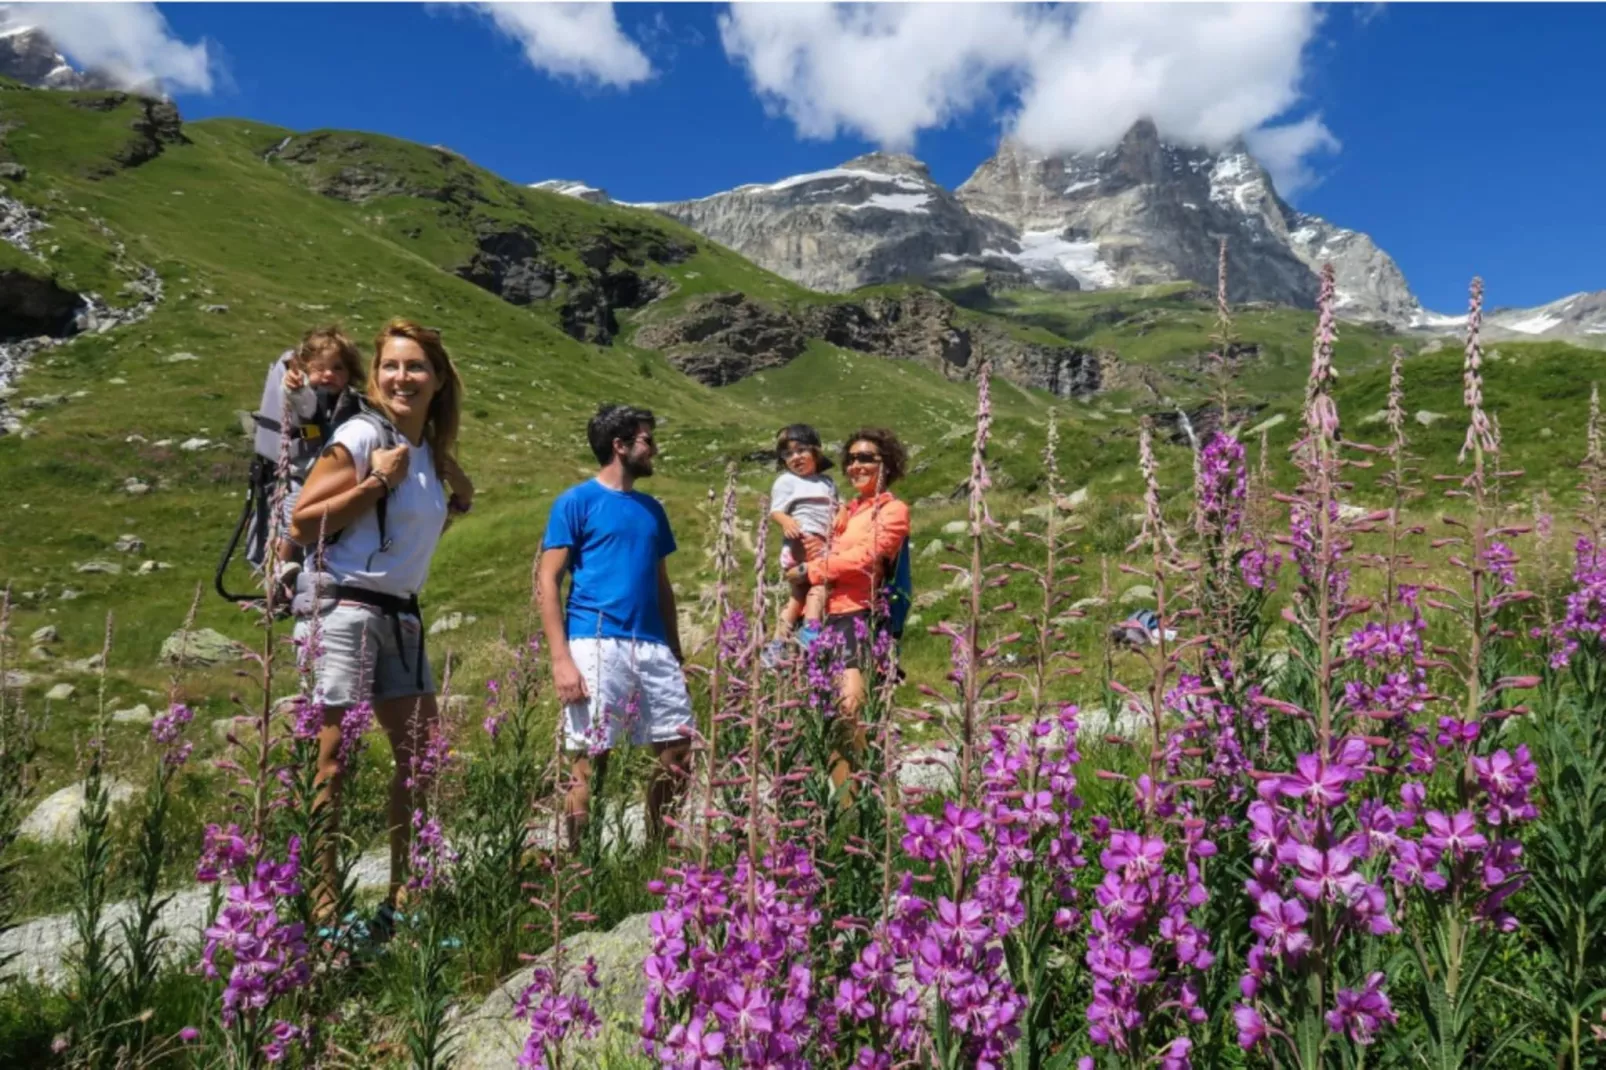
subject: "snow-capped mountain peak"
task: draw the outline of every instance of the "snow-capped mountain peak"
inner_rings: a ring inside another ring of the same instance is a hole
[[[0,74],[36,88],[61,89],[69,90],[111,88],[111,81],[97,73],[86,74],[74,69],[43,30],[31,26],[18,24],[0,30]]]

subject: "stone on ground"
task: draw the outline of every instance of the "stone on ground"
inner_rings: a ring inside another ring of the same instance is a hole
[[[1142,584],[1137,584],[1123,591],[1119,599],[1120,604],[1129,605],[1153,602],[1156,596],[1154,589],[1150,586]]]
[[[627,918],[611,931],[579,933],[565,941],[560,987],[563,992],[584,994],[605,1026],[596,1039],[571,1043],[568,1052],[579,1056],[598,1051],[609,1035],[634,1035],[639,1029],[647,982],[641,965],[651,952],[650,914],[642,913]],[[550,951],[513,976],[464,1017],[454,1047],[457,1070],[514,1070],[528,1032],[527,1024],[513,1017],[513,1008],[538,968],[551,969],[552,955]],[[600,987],[593,991],[586,986],[582,971],[588,957],[595,960]]]
[[[18,829],[18,836],[47,844],[64,844],[71,841],[78,817],[84,806],[85,783],[79,782],[61,789],[44,799],[23,821]],[[135,790],[131,783],[113,778],[103,779],[110,805],[114,809],[132,798]]]
[[[176,631],[163,642],[158,660],[165,664],[174,664],[189,667],[208,667],[239,660],[247,654],[244,646],[208,627],[186,633],[182,630]]]

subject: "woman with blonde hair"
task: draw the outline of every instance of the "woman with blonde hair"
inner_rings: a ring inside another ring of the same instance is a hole
[[[340,759],[342,718],[350,707],[368,700],[391,746],[395,767],[389,793],[390,888],[376,927],[388,932],[406,873],[412,814],[423,807],[428,770],[415,770],[413,759],[436,725],[438,713],[418,602],[437,543],[452,513],[467,513],[475,490],[454,457],[464,388],[437,331],[395,318],[377,336],[366,388],[370,411],[341,423],[310,473],[292,516],[292,536],[310,548],[322,543],[321,569],[309,562],[296,594],[297,639],[318,635],[314,676],[323,711],[318,777],[325,790],[317,805],[333,805],[332,825],[338,826],[342,773]],[[329,909],[336,877],[333,846],[322,859],[326,885],[320,897],[320,909]]]

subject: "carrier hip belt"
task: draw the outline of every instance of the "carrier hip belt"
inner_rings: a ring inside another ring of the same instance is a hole
[[[419,601],[416,595],[402,597],[353,586],[336,584],[331,594],[338,600],[353,602],[380,610],[391,623],[398,651],[402,652],[403,668],[407,666],[407,658],[402,640],[401,618],[402,614],[410,614],[419,620],[419,626],[415,668],[416,682],[421,691],[424,687],[425,635]]]

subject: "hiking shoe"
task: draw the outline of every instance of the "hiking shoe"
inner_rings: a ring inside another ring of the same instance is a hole
[[[803,625],[796,634],[796,642],[807,651],[816,642],[821,634],[820,627],[813,625]]]
[[[785,640],[776,639],[767,643],[762,649],[760,655],[760,660],[763,667],[771,669],[776,668],[784,658],[786,651],[787,644]]]

